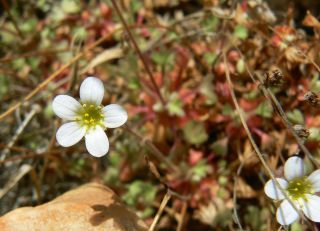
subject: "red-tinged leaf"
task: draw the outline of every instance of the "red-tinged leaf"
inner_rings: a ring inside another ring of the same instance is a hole
[[[191,118],[185,117],[179,117],[176,121],[177,125],[179,128],[183,128],[188,122],[190,119]]]
[[[109,21],[105,21],[103,24],[103,26],[101,30],[101,36],[107,36],[107,35],[112,33],[116,28],[115,29],[115,24]],[[93,42],[95,41],[93,37]]]
[[[237,126],[231,123],[229,123],[226,127],[226,133],[228,134],[229,138],[232,137],[236,137],[237,139],[241,139],[240,138],[245,136],[246,134],[244,130],[241,126]]]
[[[259,103],[256,99],[256,101],[249,100],[242,98],[241,98],[239,103],[241,108],[245,111],[250,111],[255,109],[259,104]]]
[[[149,108],[145,106],[136,106],[130,105],[126,108],[129,114],[129,115],[134,116],[135,114],[144,113],[148,113],[150,112],[150,108]]]
[[[203,43],[193,43],[192,46],[193,51],[198,55],[202,55],[203,53],[206,49],[206,45]]]
[[[249,128],[252,129],[260,128],[262,126],[263,122],[263,118],[259,116],[252,116],[248,118],[247,123]]]
[[[320,116],[316,116],[313,114],[309,115],[305,115],[305,126],[310,128],[311,127],[320,127]]]
[[[275,46],[284,48],[286,45],[286,43],[291,42],[294,40],[296,40],[296,37],[294,28],[291,27],[286,25],[281,25],[283,26],[276,26],[274,30],[275,30],[274,34],[271,40],[272,42]]]
[[[294,28],[287,25],[283,25],[281,26],[277,26],[275,27],[275,31],[276,33],[281,35],[282,36],[294,35],[295,31],[295,29]]]
[[[126,163],[128,162],[123,162],[121,167],[120,176],[119,176],[121,181],[124,182],[130,181],[132,179],[133,175],[132,173],[131,164]]]
[[[311,11],[307,11],[307,14],[304,19],[302,23],[304,26],[313,27],[320,28],[320,22],[309,12]]]
[[[149,28],[142,27],[144,28],[141,28],[140,32],[141,36],[146,37],[144,38],[148,38],[152,35],[151,34],[148,29]]]
[[[260,137],[261,141],[261,145],[264,147],[268,147],[268,146],[270,147],[274,142],[273,143],[273,138],[271,136],[259,129],[256,128],[252,130],[256,133],[254,134],[256,134]]]
[[[152,107],[154,104],[155,103],[153,97],[152,97],[146,93],[145,92],[141,92],[139,96],[139,97],[147,106]]]
[[[101,3],[99,6],[100,12],[102,17],[106,19],[111,19],[112,13],[112,11],[110,7],[104,3]]]
[[[153,76],[158,87],[160,88],[163,84],[163,77],[161,73],[159,72],[155,72],[157,73],[153,73]]]
[[[170,116],[167,112],[157,113],[157,118],[159,119],[159,123],[163,125],[168,127],[172,127],[173,125],[176,126],[176,124],[179,128],[180,127],[179,124],[180,118],[184,118],[185,117]]]
[[[306,143],[306,148],[307,146],[308,150],[312,151],[316,151],[319,147],[320,145],[319,141],[309,141]]]
[[[214,67],[214,69],[215,73],[219,76],[221,76],[225,75],[226,69],[224,63],[220,63],[218,64]]]
[[[188,109],[188,115],[190,119],[197,121],[205,121],[207,116],[207,113],[205,112],[203,113],[199,110],[190,109],[189,111]]]
[[[81,13],[81,17],[84,22],[88,22],[90,18],[90,12],[86,10]]]
[[[186,67],[188,62],[190,58],[190,52],[189,54],[188,50],[181,46],[177,46],[175,47],[176,49],[176,54],[177,52],[176,59],[176,64],[181,67]]]
[[[227,100],[231,100],[231,95],[229,86],[227,82],[217,82],[215,85],[215,90],[216,94],[220,96],[222,99]]]
[[[240,54],[235,50],[233,50],[229,52],[227,56],[228,60],[229,61],[234,63],[238,61],[240,57]]]
[[[180,97],[184,105],[185,104],[193,104],[194,102],[195,97],[196,95],[196,91],[186,88],[181,88],[179,92]]]
[[[219,185],[215,179],[207,178],[206,178],[202,180],[200,184],[200,194],[201,194],[205,193],[207,197],[211,199],[211,198],[215,197],[218,191]]]
[[[140,10],[138,13],[138,15],[136,23],[138,25],[142,25],[143,22],[145,18],[145,11],[144,10]]]
[[[282,38],[278,35],[274,35],[273,37],[272,35],[271,42],[272,44],[277,47],[281,47],[283,43],[282,40]]]
[[[241,9],[245,12],[247,12],[248,8],[248,5],[247,0],[245,0],[241,2]]]
[[[216,115],[210,117],[210,121],[213,123],[219,123],[228,122],[232,119],[230,118],[232,117],[224,115],[220,114],[216,114]]]
[[[203,152],[202,151],[198,151],[193,149],[190,149],[189,152],[189,164],[193,166],[193,165],[197,164],[199,160],[201,160],[203,156]]]

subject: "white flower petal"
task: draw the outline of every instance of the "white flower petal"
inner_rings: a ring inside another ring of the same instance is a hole
[[[97,126],[95,129],[89,132],[85,135],[85,139],[86,147],[89,153],[94,156],[96,157],[100,157],[106,155],[109,149],[109,143],[108,138],[106,134],[102,128]]]
[[[284,200],[280,205],[276,213],[277,221],[282,225],[289,225],[299,218],[299,214],[292,206],[288,200]]]
[[[110,104],[103,108],[104,116],[105,116],[104,121],[104,125],[109,128],[114,128],[118,127],[122,125],[127,121],[128,115],[124,108],[119,105],[115,104]]]
[[[294,157],[290,157],[286,162],[284,168],[284,173],[285,177],[288,181],[301,177],[305,175],[305,168],[304,164],[303,159],[299,158],[300,157],[292,156]]]
[[[305,215],[311,220],[315,222],[320,222],[320,197],[315,195],[307,194],[306,196],[306,200],[303,200],[303,205],[302,209]]]
[[[68,147],[73,145],[80,141],[85,134],[86,130],[85,128],[80,126],[77,122],[68,122],[70,123],[63,124],[58,130],[56,134],[56,138],[58,142],[61,146]]]
[[[314,191],[316,192],[320,192],[320,169],[318,170],[317,170],[311,173],[311,174],[308,178],[311,182],[313,186]]]
[[[281,191],[276,185],[275,181],[271,179],[265,185],[264,190],[267,196],[273,199],[277,200],[281,200],[285,198],[285,197]],[[289,183],[285,180],[281,178],[276,178],[276,179],[280,185],[284,190],[287,188],[288,184]]]
[[[82,83],[80,87],[80,97],[83,103],[92,103],[96,105],[100,105],[103,99],[104,93],[104,86],[101,80],[97,78],[93,77],[87,77]]]
[[[56,115],[63,119],[72,120],[74,120],[76,116],[76,112],[81,108],[81,105],[77,100],[70,96],[66,95],[59,95],[55,97],[52,103],[53,111],[54,111]]]

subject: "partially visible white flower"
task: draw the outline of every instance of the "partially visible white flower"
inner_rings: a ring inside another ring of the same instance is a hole
[[[68,95],[59,95],[55,97],[52,104],[54,113],[62,119],[72,121],[62,125],[58,130],[56,134],[57,141],[61,146],[68,147],[73,145],[80,141],[84,136],[87,150],[92,155],[96,157],[100,157],[106,154],[109,149],[109,143],[108,138],[104,130],[107,128],[115,128],[121,126],[127,121],[128,115],[124,108],[116,104],[112,104],[102,107],[101,103],[104,95],[104,87],[102,81],[94,77],[87,77],[82,83],[80,87],[80,102]]]
[[[314,194],[317,192],[320,192],[320,169],[315,171],[307,177],[305,171],[305,167],[304,163],[302,159],[298,157],[290,157],[286,162],[284,168],[284,173],[285,179],[281,178],[275,178],[280,185],[286,192],[288,196],[296,207],[304,213],[306,217],[315,222],[320,222],[320,197]],[[299,214],[285,197],[281,191],[276,185],[275,180],[269,180],[265,185],[264,190],[267,196],[275,200],[282,200],[282,201],[276,213],[277,221],[282,225],[289,225],[295,221],[299,218]]]

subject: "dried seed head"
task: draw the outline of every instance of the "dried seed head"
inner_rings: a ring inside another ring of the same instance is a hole
[[[275,70],[269,72],[265,72],[265,77],[263,81],[263,85],[266,87],[278,87],[284,84],[285,80],[285,79],[282,73],[279,69],[275,69]]]
[[[296,126],[295,124],[293,128],[299,137],[304,140],[308,140],[306,139],[308,138],[310,134],[309,130],[306,129],[303,125],[297,124]]]
[[[311,105],[315,107],[318,106],[320,106],[320,97],[315,93],[310,91],[308,92],[304,95],[304,100],[308,102]]]

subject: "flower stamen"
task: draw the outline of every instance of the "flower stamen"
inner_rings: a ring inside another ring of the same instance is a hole
[[[78,115],[76,119],[81,125],[85,126],[87,130],[94,128],[98,125],[100,126],[104,126],[103,123],[104,115],[102,111],[102,107],[100,105],[90,104],[82,104],[82,108],[78,111]]]
[[[303,177],[301,178],[297,178],[290,181],[288,186],[287,191],[290,197],[294,200],[302,199],[306,199],[306,194],[311,194],[313,190],[312,189],[312,183],[308,179],[307,177]]]

